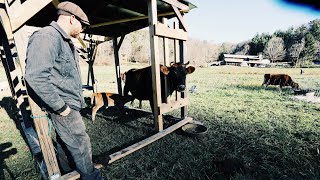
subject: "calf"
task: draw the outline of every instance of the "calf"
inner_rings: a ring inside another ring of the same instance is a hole
[[[264,81],[262,85],[265,85],[265,89],[268,85],[279,85],[279,90],[281,91],[283,86],[290,86],[294,89],[299,89],[299,87],[298,83],[295,83],[289,75],[285,74],[265,74],[264,77]]]
[[[92,121],[96,120],[95,119],[96,114],[99,109],[104,106],[107,107],[111,106],[115,106],[119,108],[121,111],[123,108],[125,103],[135,100],[133,96],[126,95],[128,96],[122,96],[118,94],[99,92],[101,93],[93,93],[91,96],[91,104],[94,105],[92,109]]]
[[[169,67],[160,64],[160,70],[161,92],[161,98],[162,102],[165,102],[165,99],[175,91],[181,92],[185,90],[186,75],[194,72],[195,68],[191,66],[186,67],[189,63],[184,64],[180,63],[171,63],[171,66]],[[153,98],[152,81],[151,66],[140,69],[131,69],[125,73],[125,78],[124,95],[126,96],[130,92],[136,99],[141,100],[149,100],[151,107],[153,111]],[[167,95],[165,92],[165,77],[167,77]]]

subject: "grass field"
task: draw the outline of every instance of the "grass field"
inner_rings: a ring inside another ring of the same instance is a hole
[[[190,100],[188,115],[194,119],[203,123],[209,130],[204,136],[196,138],[187,137],[178,132],[173,133],[138,151],[115,162],[102,170],[103,175],[109,179],[184,179],[290,179],[320,179],[320,105],[292,100],[293,95],[290,88],[285,88],[281,94],[277,88],[271,86],[266,90],[262,89],[263,73],[287,73],[305,89],[319,89],[320,83],[320,70],[315,68],[304,69],[305,73],[300,75],[300,69],[260,68],[247,68],[224,66],[211,68],[199,68],[187,78],[188,88],[193,85],[197,85],[197,93],[188,93]],[[94,157],[100,155],[112,153],[154,133],[152,117],[147,113],[130,110],[126,116],[113,108],[100,110],[95,122],[91,123],[90,108],[83,110],[84,119],[92,144]],[[14,115],[14,103],[10,100],[8,92],[3,92],[2,96],[0,114],[0,179],[40,179],[39,175],[34,167],[33,161],[27,146],[20,134],[13,119]],[[108,66],[96,66],[95,72],[98,83],[98,91],[105,91],[116,92],[115,73],[115,68]],[[143,102],[143,109],[150,110],[148,102]],[[137,65],[123,66],[123,70],[127,70]],[[180,111],[172,111],[170,115],[178,115]],[[137,100],[132,106],[138,107]],[[90,95],[89,91],[85,93],[86,97]],[[5,80],[2,73],[0,79]],[[85,68],[83,76],[85,78]]]

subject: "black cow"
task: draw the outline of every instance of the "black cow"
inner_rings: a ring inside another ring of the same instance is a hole
[[[131,92],[132,96],[139,100],[149,100],[152,109],[153,111],[153,100],[152,79],[151,66],[140,69],[132,69],[126,72],[125,73],[125,77],[124,96],[128,95],[129,92]],[[186,75],[194,72],[195,68],[192,66],[186,67],[189,63],[184,64],[180,63],[171,63],[171,66],[169,67],[160,64],[160,69],[161,91],[161,96],[162,102],[165,102],[165,99],[175,91],[181,92],[185,90]],[[165,75],[167,78],[167,94],[166,96],[164,87],[165,79]]]

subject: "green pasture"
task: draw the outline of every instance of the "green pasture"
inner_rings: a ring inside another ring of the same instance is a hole
[[[193,180],[200,179],[320,179],[320,104],[315,104],[293,100],[293,93],[290,88],[286,88],[280,93],[277,87],[269,86],[266,90],[261,87],[264,73],[287,73],[304,89],[320,89],[320,69],[316,68],[304,69],[304,74],[300,75],[300,69],[290,68],[251,68],[227,66],[208,68],[196,68],[195,72],[187,77],[187,89],[196,84],[197,93],[187,93],[190,99],[190,105],[188,109],[188,116],[203,123],[208,128],[208,132],[202,137],[186,137],[179,131],[174,132],[136,152],[117,161],[102,169],[103,175],[109,179],[148,179],[152,180],[163,179]],[[129,109],[124,115],[115,108],[101,109],[97,115],[95,123],[91,121],[91,110],[89,106],[82,112],[92,144],[94,159],[101,160],[108,155],[155,133],[152,116],[144,112]],[[39,174],[34,166],[33,160],[28,148],[20,132],[20,126],[15,124],[17,114],[14,103],[10,97],[10,91],[2,91],[0,99],[0,179],[40,179]],[[117,92],[115,66],[96,66],[95,69],[98,91]],[[138,65],[122,65],[121,71],[141,67]],[[150,111],[149,102],[143,101],[143,109]],[[0,69],[1,74],[0,81],[6,81],[4,70]],[[168,114],[170,115],[179,116],[180,112],[176,110]],[[83,81],[86,82],[86,68],[83,68]],[[133,107],[138,107],[138,101],[134,101]],[[87,98],[91,92],[84,92]],[[169,125],[170,121],[165,121],[165,126]],[[131,107],[130,102],[126,106]]]

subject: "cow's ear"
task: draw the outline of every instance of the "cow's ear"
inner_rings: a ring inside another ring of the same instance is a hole
[[[190,66],[185,70],[187,70],[187,74],[190,74],[194,72],[195,71],[195,67],[191,66]]]
[[[163,65],[161,65],[160,68],[160,70],[164,75],[168,75],[170,71],[169,71],[168,67],[167,67]]]

